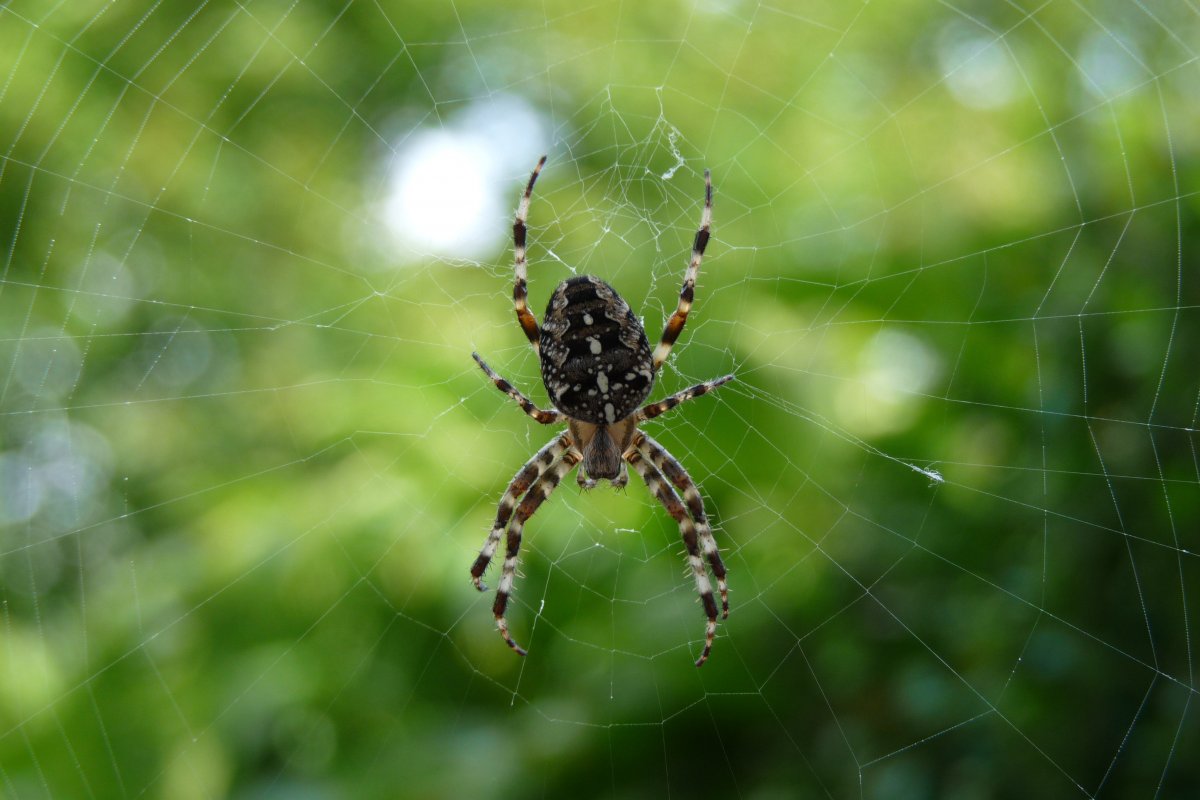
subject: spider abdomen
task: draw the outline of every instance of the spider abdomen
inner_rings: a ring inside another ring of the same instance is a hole
[[[540,351],[543,381],[554,405],[569,417],[599,425],[612,424],[631,415],[649,395],[653,382],[652,354],[643,328],[629,306],[608,283],[594,276],[578,276],[562,282],[551,296],[542,326]]]

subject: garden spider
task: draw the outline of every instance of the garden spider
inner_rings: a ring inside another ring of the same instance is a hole
[[[588,490],[604,479],[619,488],[628,483],[626,464],[631,465],[678,524],[707,620],[703,650],[695,664],[700,667],[710,654],[717,625],[717,610],[702,554],[716,578],[724,617],[728,616],[727,576],[697,488],[681,464],[653,439],[637,429],[639,424],[733,380],[733,374],[699,384],[658,402],[639,407],[650,392],[656,375],[682,330],[692,305],[696,278],[710,234],[712,210],[712,186],[709,170],[705,170],[705,203],[677,307],[667,323],[657,348],[652,354],[643,328],[627,303],[603,279],[581,275],[562,282],[552,294],[541,329],[527,305],[526,222],[533,187],[546,160],[544,155],[533,170],[518,207],[513,227],[515,267],[514,305],[519,324],[540,359],[543,383],[556,409],[542,410],[486,364],[476,352],[471,355],[496,386],[518,403],[524,412],[542,425],[566,421],[568,429],[541,448],[514,476],[499,503],[494,525],[470,571],[477,589],[487,590],[481,579],[507,529],[507,541],[502,573],[493,608],[498,628],[507,645],[522,656],[526,652],[509,635],[505,612],[514,581],[523,526],[575,465],[582,464],[577,483]]]

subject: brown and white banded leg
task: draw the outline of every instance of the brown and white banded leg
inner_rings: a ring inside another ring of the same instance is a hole
[[[487,365],[477,353],[473,352],[472,356],[498,389],[511,397],[521,408],[526,414],[541,424],[551,424],[563,420],[563,415],[556,410],[543,410],[539,408],[509,382],[498,374]]]
[[[639,432],[634,444],[641,453],[652,461],[682,495],[695,524],[701,548],[717,581],[722,607],[722,617],[727,618],[729,614],[727,572],[723,563],[704,508],[703,500],[695,484],[679,461],[675,458],[660,444],[649,436]]]
[[[734,375],[731,374],[696,385],[675,394],[661,401],[649,404],[641,408],[637,413],[638,420],[642,421],[654,418],[676,407],[684,402],[703,395],[734,379]]]
[[[531,517],[562,480],[582,459],[582,455],[573,448],[569,448],[558,462],[544,472],[533,484],[518,506],[508,528],[505,557],[502,574],[493,607],[498,629],[507,644],[521,656],[527,653],[510,636],[505,615],[508,599],[512,591],[516,573],[517,561],[524,523]]]
[[[693,302],[695,285],[699,269],[710,235],[712,216],[712,184],[709,170],[705,170],[705,202],[700,225],[695,237],[689,265],[686,272],[677,308],[666,324],[661,340],[654,352],[652,369],[657,371],[665,361],[684,326]]]
[[[532,172],[523,195],[519,203],[513,227],[515,268],[514,305],[519,323],[535,351],[539,352],[540,332],[536,319],[528,307],[526,247],[527,232],[526,221],[530,205],[533,188],[547,157],[543,155]]]
[[[533,456],[516,474],[508,486],[499,503],[494,524],[479,554],[470,570],[472,581],[479,591],[485,591],[487,587],[482,580],[482,576],[489,565],[514,509],[518,502],[531,486],[570,446],[570,438],[564,434],[555,437]]]
[[[706,572],[698,543],[697,529],[679,497],[656,467],[635,448],[626,454],[625,459],[640,475],[648,487],[679,525],[681,536],[688,554],[688,561],[695,579],[696,587],[707,617],[704,649],[695,663],[697,667],[702,666],[710,654],[717,626],[717,610],[709,578]]]

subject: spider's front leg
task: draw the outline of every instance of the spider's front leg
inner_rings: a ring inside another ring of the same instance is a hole
[[[554,438],[533,456],[516,474],[508,486],[499,503],[494,524],[479,554],[470,570],[472,581],[479,591],[485,591],[487,587],[482,580],[482,576],[489,565],[514,509],[521,498],[542,475],[570,446],[570,439],[565,433]]]
[[[524,524],[558,485],[564,476],[582,460],[582,455],[570,445],[560,460],[542,473],[532,485],[521,501],[508,527],[506,551],[502,574],[493,608],[493,612],[501,635],[510,648],[522,656],[527,653],[510,636],[505,615],[507,604],[515,579],[517,562]],[[569,437],[563,435],[563,439],[569,441]]]
[[[675,458],[660,444],[648,435],[640,432],[634,442],[635,447],[658,468],[663,475],[674,485],[686,504],[689,512],[694,521],[701,549],[708,561],[713,574],[716,578],[722,606],[722,618],[727,618],[729,614],[727,571],[723,563],[704,508],[703,500],[695,484],[679,461]]]
[[[711,585],[701,554],[696,527],[677,494],[666,481],[660,471],[636,449],[626,453],[625,459],[640,475],[649,489],[677,522],[688,556],[688,561],[695,579],[697,592],[703,605],[707,619],[704,649],[694,664],[698,667],[703,665],[711,652],[718,622],[718,612]]]

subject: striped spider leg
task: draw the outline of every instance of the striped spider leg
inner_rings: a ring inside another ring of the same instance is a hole
[[[726,569],[723,563],[704,508],[703,500],[695,484],[679,461],[675,458],[659,443],[647,435],[640,433],[635,445],[641,455],[653,463],[658,470],[672,483],[681,495],[694,522],[701,549],[717,581],[722,607],[722,618],[728,618],[729,610]],[[704,597],[705,585],[697,585],[707,611],[711,597],[710,587],[708,599]]]
[[[543,155],[532,172],[518,206],[513,226],[515,277],[513,296],[515,312],[519,323],[535,352],[540,352],[540,332],[537,321],[528,308],[526,241],[527,235],[526,221],[531,201],[532,191],[542,168],[548,157]]]
[[[695,236],[691,255],[680,294],[677,308],[666,324],[660,342],[653,353],[653,368],[656,372],[665,361],[678,337],[682,331],[693,303],[695,286],[700,266],[709,240],[712,220],[712,204],[713,190],[710,171],[706,169],[704,173],[705,187],[705,202],[700,225]]]
[[[702,666],[710,654],[717,625],[717,610],[710,581],[700,555],[706,558],[718,585],[722,609],[722,619],[729,615],[727,573],[705,512],[702,498],[695,484],[680,463],[663,446],[643,432],[637,431],[624,458],[637,471],[649,489],[678,524],[698,593],[707,618],[704,649],[695,666]],[[636,414],[639,421],[656,417],[686,401],[707,393],[733,379],[734,375],[727,375],[691,387],[659,402],[647,405]]]
[[[523,465],[510,482],[499,503],[494,524],[470,571],[473,583],[480,592],[488,589],[481,579],[494,555],[502,536],[508,531],[502,575],[493,608],[499,631],[506,642],[517,653],[524,655],[526,651],[514,642],[509,633],[505,614],[514,581],[523,525],[581,457],[572,447],[570,438],[566,433],[556,436]],[[476,352],[473,357],[498,389],[511,397],[527,415],[542,424],[552,424],[562,419],[560,412],[540,409],[510,383],[494,371]]]

